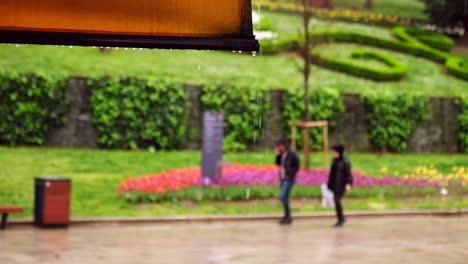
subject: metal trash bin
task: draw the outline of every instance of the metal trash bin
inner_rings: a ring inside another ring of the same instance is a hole
[[[69,225],[70,215],[70,205],[71,183],[70,179],[58,177],[41,177],[39,178],[35,178],[35,225],[42,227],[66,227]]]

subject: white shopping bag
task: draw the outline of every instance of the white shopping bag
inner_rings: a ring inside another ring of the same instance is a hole
[[[329,190],[327,185],[326,184],[322,184],[321,186],[322,200],[322,207],[327,208],[333,208],[335,207],[334,200],[334,193]]]

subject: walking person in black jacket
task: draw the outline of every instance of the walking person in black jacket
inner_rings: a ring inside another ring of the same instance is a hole
[[[276,149],[276,163],[280,168],[280,200],[282,201],[284,208],[284,217],[281,219],[280,224],[291,224],[292,222],[291,212],[289,202],[289,197],[291,190],[294,187],[296,175],[299,170],[300,166],[300,162],[298,154],[293,150],[290,147],[287,139],[282,139],[278,141]]]
[[[334,194],[334,199],[336,212],[338,221],[333,227],[342,227],[345,222],[345,218],[343,214],[343,208],[342,210],[341,200],[346,192],[350,192],[352,188],[353,184],[353,179],[351,171],[351,165],[349,160],[344,155],[344,151],[345,149],[343,145],[334,145],[332,148],[333,157],[334,157],[332,164],[328,182],[328,187]]]

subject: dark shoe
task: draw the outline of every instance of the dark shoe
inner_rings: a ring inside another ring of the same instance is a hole
[[[344,225],[345,221],[339,221],[332,227],[337,228],[342,228]]]
[[[290,217],[286,217],[284,218],[280,221],[281,226],[282,225],[285,225],[293,223],[292,222],[292,218]]]

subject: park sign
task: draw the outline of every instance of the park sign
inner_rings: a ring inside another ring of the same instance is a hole
[[[224,116],[222,113],[212,112],[204,112],[203,116],[202,147],[202,177],[206,186],[212,179],[216,177],[221,177],[221,169],[223,158],[223,151],[224,129]]]
[[[0,43],[92,46],[177,49],[230,50],[241,51],[258,51],[260,45],[253,34],[251,0],[94,0],[2,0],[0,4]]]

